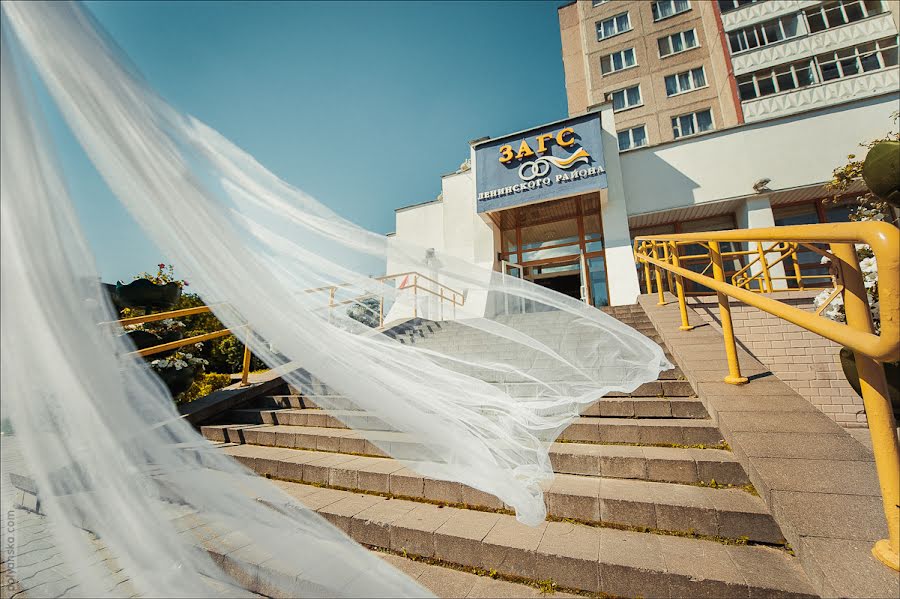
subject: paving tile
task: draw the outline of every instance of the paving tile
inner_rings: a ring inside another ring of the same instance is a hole
[[[738,432],[730,435],[730,442],[737,455],[743,453],[749,457],[821,459],[825,460],[872,461],[873,457],[865,448],[849,435],[793,433]]]
[[[435,558],[459,564],[478,566],[483,563],[482,548],[482,541],[501,518],[500,514],[467,510],[457,511],[443,524],[434,533]]]
[[[518,522],[512,516],[502,516],[484,539],[481,567],[486,570],[495,569],[499,572],[518,575],[527,578],[534,578],[537,556],[536,552],[547,526],[547,521],[535,527],[527,526]]]
[[[773,548],[741,546],[726,546],[725,548],[739,572],[749,583],[750,597],[779,598],[805,596],[811,597],[815,595],[799,562],[781,550]]]
[[[417,579],[419,583],[439,597],[455,598],[466,597],[472,589],[477,581],[478,576],[446,568],[435,568],[427,568]]]
[[[434,534],[453,514],[454,510],[429,504],[420,504],[393,522],[391,528],[391,549],[395,551],[404,551],[426,557],[432,557],[434,553]]]
[[[665,562],[659,543],[659,535],[642,534],[611,529],[600,529],[600,554],[599,569],[600,591],[607,594],[622,597],[669,597],[666,575],[659,568]]]
[[[734,432],[804,433],[845,435],[843,429],[827,416],[820,412],[784,413],[736,412],[719,413],[719,423],[723,430]]]
[[[657,522],[656,507],[652,501],[648,502],[646,487],[640,487],[635,485],[630,481],[611,479],[602,479],[599,491],[600,503],[600,521],[642,527],[657,528]]]
[[[350,534],[358,543],[390,549],[390,533],[393,522],[413,510],[418,505],[413,502],[388,499],[387,498],[358,513],[351,523]]]
[[[601,482],[598,478],[561,474],[556,476],[551,487],[545,494],[549,512],[557,516],[588,521],[595,521],[600,519],[600,508],[598,496],[600,490]]]
[[[667,536],[660,536],[658,541],[662,552],[666,569],[669,575],[668,582],[670,596],[675,597],[719,598],[724,597],[748,597],[749,593],[745,579],[739,572],[727,551],[725,545],[713,542],[707,542]]]
[[[805,537],[797,548],[805,564],[809,564],[821,573],[822,587],[817,591],[824,596],[847,597],[900,597],[900,576],[886,567],[872,556],[872,542],[866,541]]]
[[[594,592],[599,591],[598,563],[600,542],[600,531],[596,528],[564,522],[549,522],[537,550],[539,554],[535,567],[535,578],[541,580],[551,579],[561,586],[575,588]]]
[[[350,535],[351,529],[351,518],[370,507],[377,504],[383,503],[383,498],[376,496],[361,494],[355,494],[316,510],[325,517],[333,524]]]
[[[773,514],[782,522],[790,522],[790,528],[784,533],[801,537],[808,536],[843,539],[875,541],[887,537],[887,531],[881,497],[857,495],[842,495],[823,493],[810,493],[791,491],[772,491],[771,507]]]

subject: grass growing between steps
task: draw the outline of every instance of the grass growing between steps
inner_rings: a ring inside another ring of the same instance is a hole
[[[688,444],[666,443],[644,443],[622,442],[589,441],[585,440],[571,440],[557,439],[555,443],[567,443],[578,444],[601,445],[624,446],[645,447],[675,448],[680,449],[715,449],[727,451],[733,451],[728,443],[723,440],[716,444]]]
[[[751,541],[747,537],[731,538],[701,534],[693,530],[683,531],[626,525],[604,521],[585,520],[553,516],[548,514],[545,520],[553,522],[563,522],[582,525],[597,528],[605,528],[626,531],[711,541],[727,545],[754,545],[781,548],[784,544],[770,544]],[[265,475],[266,478],[326,489],[330,489],[349,492],[356,494],[367,495],[382,497],[389,500],[393,499],[434,505],[440,508],[446,507],[466,510],[515,516],[515,512],[504,508],[492,508],[462,503],[446,502],[420,497],[413,497],[344,487],[322,483],[314,483],[291,479]]]
[[[489,578],[523,585],[537,589],[543,594],[551,596],[558,592],[562,592],[587,597],[594,597],[602,599],[622,599],[617,596],[599,592],[595,593],[573,588],[561,587],[551,579],[537,580],[511,575],[503,574],[492,568],[488,570],[477,567],[464,566],[456,563],[410,553],[405,550],[395,551],[381,547],[363,544],[367,548],[375,552],[402,557],[414,561]]]

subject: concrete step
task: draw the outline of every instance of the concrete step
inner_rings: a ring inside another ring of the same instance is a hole
[[[308,507],[318,512],[362,544],[401,553],[534,581],[546,581],[568,589],[619,596],[668,597],[814,597],[812,590],[796,559],[779,549],[759,546],[737,546],[690,538],[625,531],[566,522],[545,522],[535,528],[522,525],[509,515],[434,505],[287,482],[276,483]]]
[[[740,489],[724,489],[644,481],[558,474],[544,495],[550,517],[634,528],[693,533],[701,535],[774,544],[783,543],[783,538],[761,499]],[[242,445],[234,445],[222,450],[260,474],[293,481],[341,488],[492,510],[505,509],[503,503],[495,497],[459,483],[431,479],[418,474],[392,459],[335,454],[327,452]]]
[[[718,484],[741,486],[750,482],[743,468],[731,452],[713,449],[696,449],[567,443],[554,443],[550,449],[550,458],[555,472],[560,473],[630,479],[693,484],[714,481]]]
[[[519,581],[515,582],[499,579],[498,574],[478,569],[478,574],[470,572],[473,568],[462,569],[437,564],[410,556],[406,557],[382,551],[372,550],[377,555],[412,578],[439,598],[501,598],[544,599],[547,595],[547,589],[554,589],[550,583],[537,581],[526,583]],[[576,594],[554,591],[551,596],[555,599],[575,599],[581,596]]]
[[[382,420],[357,410],[331,410],[326,412],[317,407],[309,407],[274,409],[266,409],[253,407],[231,410],[224,415],[223,421],[234,424],[278,424],[294,426],[311,426],[331,428],[355,428],[367,430],[391,430]],[[663,419],[668,418],[682,418],[705,419],[709,417],[700,400],[692,398],[642,398],[614,398],[604,399],[591,405],[582,412],[583,417],[649,418]],[[300,405],[315,405],[308,400]]]
[[[317,449],[374,455],[383,455],[369,440],[382,444],[390,442],[393,454],[402,450],[403,455],[413,455],[422,448],[411,438],[400,432],[371,430],[364,433],[349,429],[314,426],[256,425],[206,425],[201,429],[208,439],[219,441],[242,442],[291,448]],[[709,419],[647,419],[579,417],[562,432],[558,439],[564,441],[599,443],[622,443],[648,445],[718,445],[723,437]],[[231,431],[230,438],[226,438],[225,431]]]
[[[607,418],[580,417],[572,422],[557,438],[561,441],[568,441],[602,443],[623,443],[647,445],[716,445],[721,442],[722,436],[717,427],[709,419],[683,419],[677,418],[661,419]]]

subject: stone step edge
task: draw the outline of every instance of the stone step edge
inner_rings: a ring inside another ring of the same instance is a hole
[[[557,439],[553,443],[568,444],[575,444],[607,446],[624,446],[658,448],[716,450],[732,452],[730,445],[723,440],[715,444],[704,444],[652,443],[581,440]],[[289,426],[287,425],[279,425],[239,423],[235,424],[217,424],[201,426],[201,433],[208,441],[238,443],[237,441],[231,441],[225,438],[223,434],[221,439],[207,436],[206,431],[212,433],[213,429],[227,429],[232,430],[237,429],[278,426]],[[388,456],[378,454],[337,449],[328,451],[341,454],[356,455],[362,457],[378,457],[383,458]],[[268,445],[259,443],[240,441],[240,444],[256,445],[270,447],[280,447],[286,449],[301,449],[315,451],[321,451],[317,448],[289,447],[278,445]],[[321,428],[319,427],[297,426],[298,429]],[[355,430],[353,429],[324,429],[328,430]]]
[[[435,528],[400,527],[394,522],[401,520],[413,510],[423,508],[422,504],[394,516],[384,515],[379,519],[370,518],[364,513],[377,504],[357,506],[343,513],[342,508],[329,510],[346,499],[366,495],[345,490],[326,490],[344,496],[313,509],[360,543],[370,547],[384,548],[419,557],[432,557],[466,568],[475,567],[518,576],[515,569],[543,568],[550,576],[531,576],[535,580],[553,580],[557,585],[601,596],[636,596],[645,594],[633,589],[611,588],[618,584],[648,584],[648,576],[660,577],[666,589],[674,582],[682,586],[673,596],[691,596],[757,596],[759,591],[780,591],[786,596],[815,597],[799,566],[794,565],[790,553],[782,549],[767,546],[735,543],[718,543],[705,539],[672,535],[651,536],[671,538],[675,544],[683,543],[702,548],[703,558],[709,551],[739,552],[731,561],[744,583],[737,585],[716,575],[715,569],[708,576],[687,571],[704,565],[702,559],[688,560],[673,568],[663,563],[622,564],[623,556],[604,557],[602,546],[598,557],[585,559],[553,553],[550,549],[541,550],[542,538],[534,549],[499,542],[498,546],[506,550],[500,564],[487,564],[481,553],[493,528],[482,537],[438,532],[441,527],[454,517],[466,512],[475,511],[446,506],[446,519]],[[755,580],[749,581],[741,567],[751,555],[764,560],[777,560],[782,568],[792,569],[790,584],[798,586],[803,590],[785,589],[771,583],[777,578],[761,568],[746,568]],[[562,520],[548,522],[546,527],[565,524],[586,535],[619,534],[634,540],[652,537],[641,532],[594,526]],[[584,566],[592,565],[611,570],[605,575],[593,576],[587,571],[588,584],[572,584],[573,577],[585,580]],[[301,483],[283,482],[278,485],[292,495],[290,488],[311,488]],[[496,514],[506,525],[514,524],[514,515]],[[294,497],[301,503],[312,494]],[[624,570],[628,573],[623,577],[615,576]],[[401,502],[412,503],[401,499],[395,501],[394,506]],[[700,593],[698,588],[711,587]],[[600,586],[605,578],[608,586]],[[678,555],[682,552],[686,545],[679,548]],[[445,543],[437,544],[443,536]],[[730,592],[723,592],[723,584]]]
[[[540,580],[500,573],[496,569],[486,570],[477,566],[466,566],[444,560],[412,554],[408,552],[396,551],[378,546],[361,543],[360,544],[376,554],[407,560],[411,562],[420,563],[428,567],[450,570],[470,575],[475,577],[501,581],[538,590],[541,595],[552,597],[566,594],[587,597],[596,597],[595,593],[574,588],[558,586],[552,579]],[[402,571],[402,567],[391,561],[387,561]],[[601,593],[600,597],[613,597]],[[494,595],[479,595],[486,597]],[[511,597],[513,595],[501,595]]]
[[[264,478],[320,488],[326,488],[335,490],[434,505],[482,512],[515,515],[511,509],[493,496],[478,490],[465,487],[459,494],[469,493],[473,500],[481,503],[456,502],[443,499],[368,489],[338,484],[331,481],[337,478],[333,470],[340,465],[326,466],[325,482],[317,480],[304,480],[281,474],[261,471],[254,468],[254,462],[257,458],[245,456],[230,456]],[[674,529],[635,525],[606,521],[547,514],[547,521],[574,522],[594,527],[707,540],[725,544],[784,546],[784,539],[770,540],[751,539],[748,535],[734,536],[725,536],[697,532],[692,529],[687,531]],[[689,511],[708,509],[689,506],[672,506],[673,510]],[[438,489],[450,483],[423,477],[427,481],[432,481]],[[559,495],[562,497],[577,501],[584,498],[578,495]],[[690,486],[720,490],[713,487],[704,487],[700,485],[679,485]],[[643,505],[651,505],[656,513],[656,503],[650,502]],[[544,492],[553,497],[551,488]],[[757,517],[765,518],[768,514],[756,514]],[[727,490],[744,490],[737,487],[732,487]],[[653,483],[657,484],[680,484],[678,483]],[[306,470],[301,466],[301,475]],[[713,508],[717,515],[720,510]],[[568,475],[576,477],[580,475]]]
[[[621,477],[599,474],[595,475],[575,472],[560,472],[554,470],[554,474],[615,480],[628,480],[661,484],[667,484],[705,488],[717,490],[740,490],[759,498],[759,494],[751,483],[742,484],[718,483],[715,479],[690,482],[645,478]],[[283,450],[292,450],[319,453],[325,456],[333,456],[344,455],[382,460],[396,461],[393,457],[351,452],[300,448],[263,445],[256,443],[243,443],[210,441],[215,447],[224,448],[230,446],[244,446]],[[566,454],[570,456],[577,456],[580,454]],[[638,444],[633,447],[646,447]],[[734,463],[738,463],[735,459]]]

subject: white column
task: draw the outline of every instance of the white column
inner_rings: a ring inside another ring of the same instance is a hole
[[[745,199],[736,212],[736,218],[739,228],[745,229],[775,227],[775,223],[771,205],[768,197],[764,197]],[[774,289],[787,289],[787,282],[783,277],[785,276],[784,263],[782,262],[769,267],[770,276],[774,278],[772,282]],[[766,253],[766,259],[768,263],[772,263],[779,258],[780,254],[776,253]],[[762,271],[762,265],[758,262],[751,266],[750,272],[755,275]],[[748,243],[747,250],[758,250],[758,243]],[[748,260],[752,260],[757,256],[749,255]]]
[[[608,186],[607,200],[601,204],[606,269],[608,276],[610,306],[635,304],[640,291],[628,222],[625,191],[619,156],[617,136],[611,103],[606,103],[601,108],[602,145]]]

